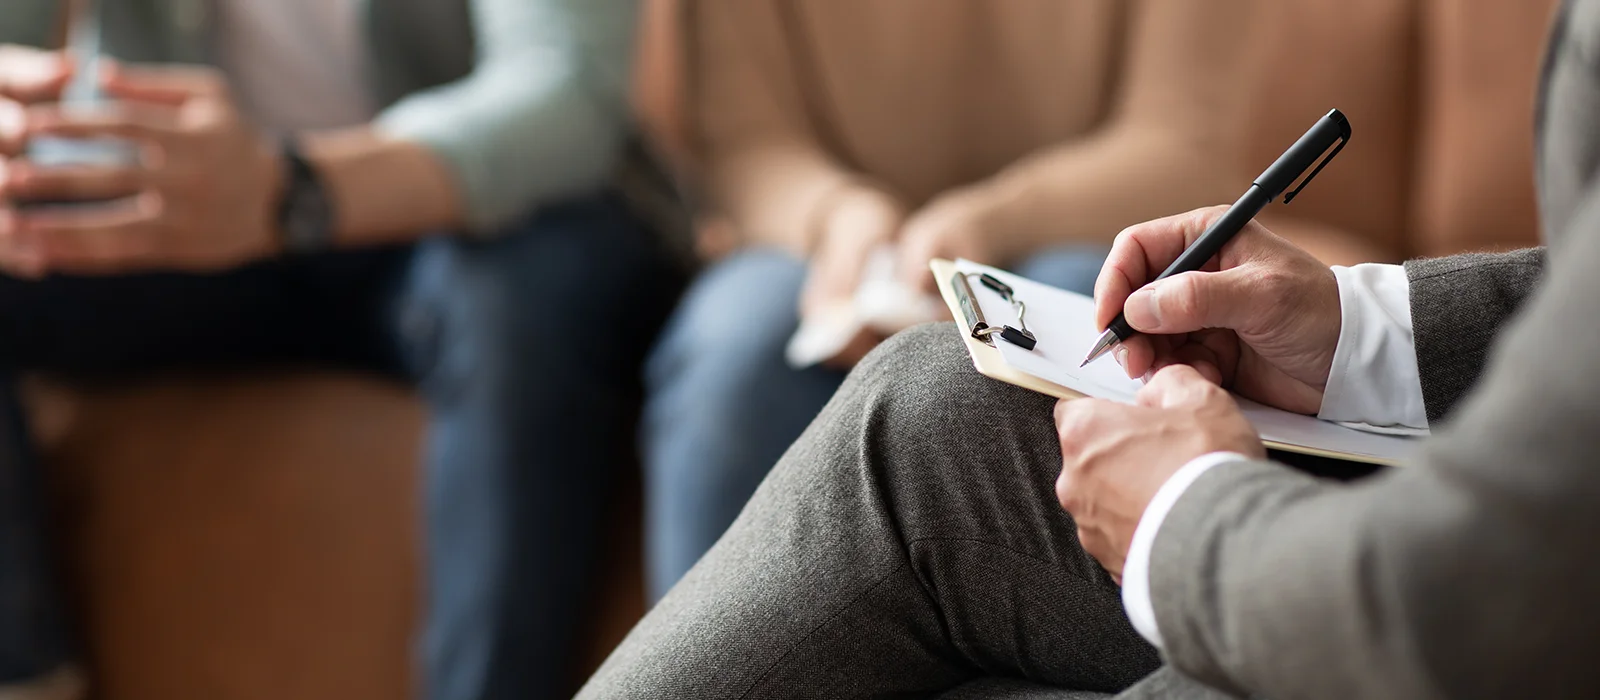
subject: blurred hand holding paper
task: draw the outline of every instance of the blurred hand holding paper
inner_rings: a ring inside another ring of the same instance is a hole
[[[820,310],[802,319],[800,327],[792,337],[786,349],[786,360],[795,368],[810,367],[835,357],[863,330],[886,337],[912,326],[941,319],[946,315],[937,297],[925,294],[902,283],[902,275],[897,275],[895,249],[885,244],[873,250],[863,270],[861,282],[851,299]]]

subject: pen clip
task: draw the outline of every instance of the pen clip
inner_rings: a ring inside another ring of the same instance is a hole
[[[1348,136],[1341,135],[1337,144],[1296,188],[1284,196],[1283,203],[1287,205],[1303,190],[1316,175],[1320,173],[1323,169],[1345,146],[1349,140]]]

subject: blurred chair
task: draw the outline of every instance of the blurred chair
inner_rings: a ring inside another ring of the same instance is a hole
[[[412,637],[420,606],[419,445],[423,425],[422,405],[402,387],[363,377],[310,372],[282,372],[239,377],[197,376],[145,380],[114,387],[71,388],[35,380],[26,392],[51,471],[51,490],[71,596],[78,612],[99,699],[116,700],[203,698],[210,700],[401,700],[412,697]],[[595,595],[584,667],[571,669],[574,685],[587,675],[643,612],[636,479],[617,504],[605,584]]]
[[[421,405],[402,389],[359,377],[289,372],[274,375],[177,377],[89,389],[42,385],[30,392],[30,405],[52,466],[53,494],[64,559],[101,700],[396,699],[411,697],[410,642],[419,602],[418,461]],[[1388,47],[1358,66],[1319,65],[1316,45],[1262,46],[1272,70],[1251,78],[1260,110],[1287,109],[1301,127],[1338,97],[1380,163],[1330,169],[1295,210],[1315,223],[1389,230],[1400,254],[1438,254],[1466,248],[1522,246],[1536,236],[1530,163],[1533,92],[1539,52],[1553,0],[1507,3],[1490,0],[1327,0],[1292,4],[1328,43],[1343,41],[1349,32],[1380,31]],[[610,582],[596,594],[591,661],[596,663],[642,612],[636,493],[619,502]],[[650,133],[681,133],[681,126],[650,124],[675,114],[674,77],[670,28],[646,24],[638,104],[667,105],[664,111],[641,107]],[[1398,193],[1390,204],[1339,198],[1336,171],[1372,172],[1389,167]],[[1298,134],[1253,134],[1250,153],[1265,154]],[[673,22],[675,0],[648,0],[647,21]],[[1016,697],[1055,697],[1021,690]]]

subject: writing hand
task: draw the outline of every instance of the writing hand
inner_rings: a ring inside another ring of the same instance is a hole
[[[1140,334],[1123,343],[1114,355],[1132,378],[1145,377],[1170,364],[1185,364],[1241,395],[1275,407],[1306,414],[1318,413],[1338,340],[1342,321],[1337,282],[1329,267],[1252,221],[1203,270],[1181,274],[1147,286],[1226,209],[1219,206],[1137,225],[1119,233],[1095,286],[1096,320],[1102,329],[1120,312]]]

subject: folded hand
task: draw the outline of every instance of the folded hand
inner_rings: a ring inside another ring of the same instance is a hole
[[[1235,452],[1256,458],[1266,453],[1254,428],[1242,414],[1232,396],[1189,366],[1176,365],[1160,370],[1138,394],[1137,406],[1096,399],[1063,400],[1057,404],[1055,414],[1064,466],[1056,484],[1058,501],[1073,516],[1083,548],[1119,579],[1135,530],[1153,496],[1174,473],[1194,458],[1215,452]]]

